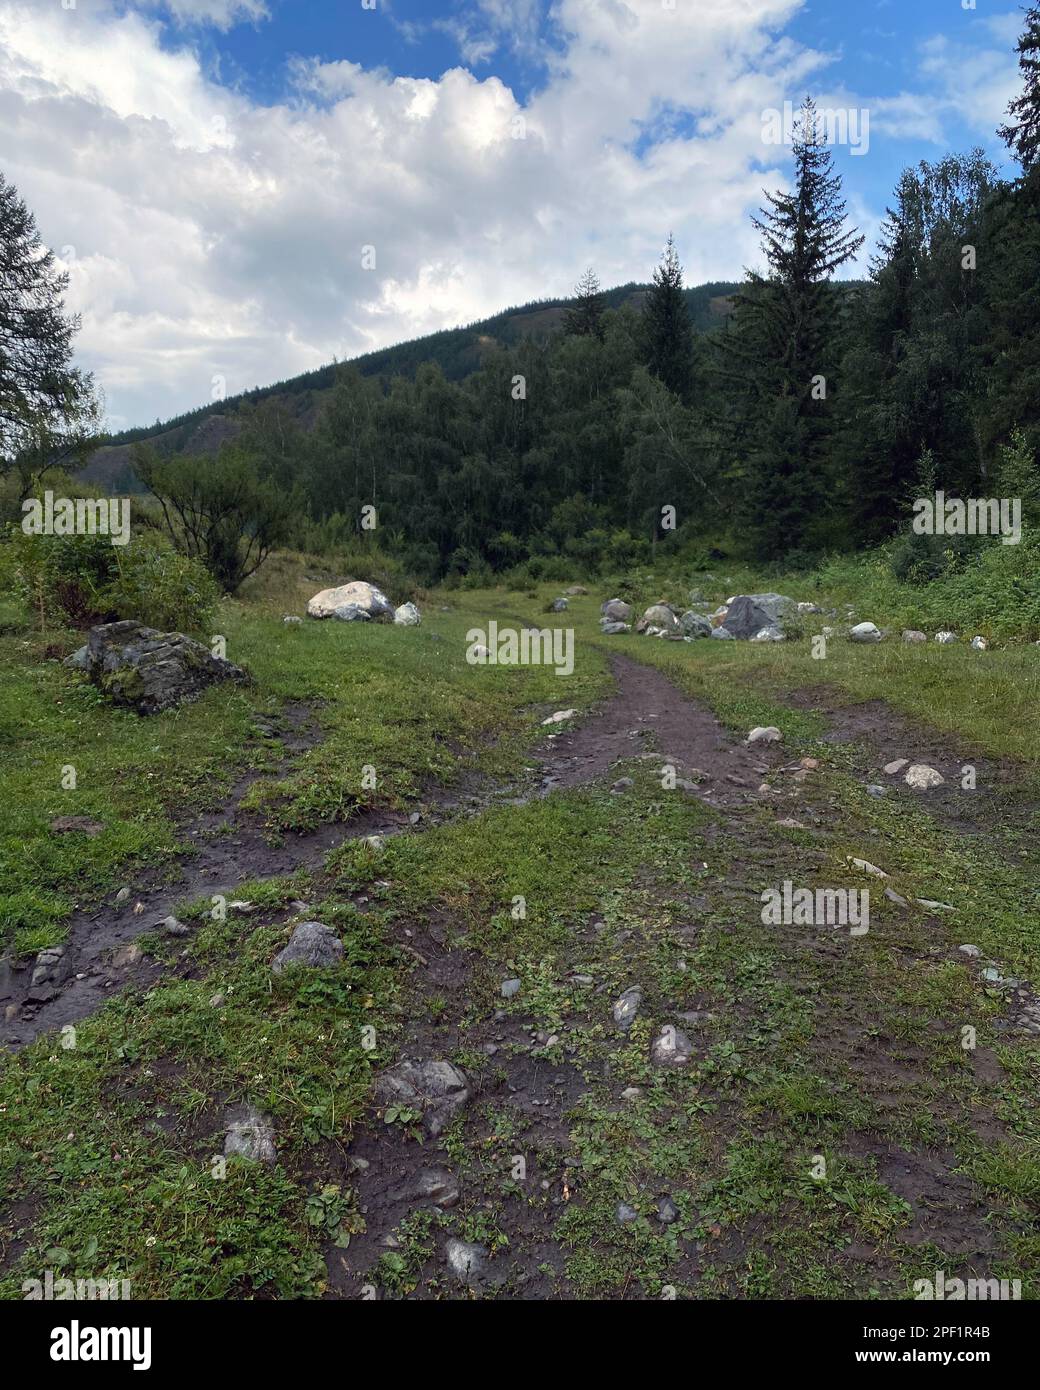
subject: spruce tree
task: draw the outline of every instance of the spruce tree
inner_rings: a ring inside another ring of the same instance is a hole
[[[827,515],[827,480],[824,465],[838,358],[838,333],[842,300],[830,280],[834,272],[855,256],[864,238],[846,227],[846,211],[831,154],[821,139],[815,105],[808,97],[800,114],[793,147],[795,169],[792,191],[767,194],[767,205],[752,222],[759,231],[769,270],[767,277],[752,272],[736,301],[730,329],[722,338],[722,375],[731,399],[726,415],[732,444],[741,451],[744,517],[763,559],[817,544],[826,538],[812,531]]]
[[[17,466],[22,478],[23,493],[31,486],[34,475],[50,464],[58,462],[80,447],[96,425],[97,405],[90,376],[72,366],[73,339],[79,327],[79,318],[65,312],[63,299],[69,276],[59,270],[52,252],[43,246],[34,218],[14,187],[0,173],[0,471]]]
[[[999,129],[999,134],[1013,151],[1027,174],[1040,156],[1040,4],[1033,4],[1026,12],[1026,23],[1017,45],[1019,65],[1024,81],[1024,91],[1008,105],[1008,114],[1013,119]]]
[[[581,277],[575,289],[574,304],[565,311],[563,328],[566,334],[574,336],[589,336],[602,339],[602,317],[604,306],[598,279],[593,269],[589,267]]]
[[[683,275],[673,237],[670,233],[661,264],[655,269],[652,285],[645,300],[643,321],[644,327],[645,359],[648,370],[684,401],[689,394],[692,370],[693,348],[693,332],[683,288]]]

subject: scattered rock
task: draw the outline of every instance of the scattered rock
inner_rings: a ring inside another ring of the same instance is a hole
[[[873,622],[862,622],[851,629],[849,636],[851,641],[858,643],[879,643],[882,639],[882,633]]]
[[[989,643],[986,638],[980,635],[977,635],[972,638],[970,645],[972,649],[979,650],[988,650]]]
[[[417,626],[421,624],[421,616],[420,611],[414,603],[409,601],[396,608],[394,614],[394,625]]]
[[[42,1003],[54,998],[64,974],[63,960],[65,953],[63,947],[57,946],[42,949],[36,956],[30,980],[30,986],[25,1000],[29,1003]]]
[[[885,764],[884,772],[889,775],[896,775],[909,765],[909,759],[901,758]]]
[[[572,585],[565,590],[565,594],[569,596],[579,596],[588,594],[588,589],[581,585]]]
[[[888,794],[888,789],[882,785],[874,784],[867,784],[866,789],[868,794],[876,798],[885,798]]]
[[[459,1186],[452,1173],[444,1168],[434,1168],[420,1169],[407,1181],[396,1188],[389,1194],[392,1201],[416,1201],[427,1202],[439,1208],[447,1210],[455,1206],[459,1199]]]
[[[567,597],[558,597],[552,601],[550,611],[554,613],[566,612],[570,606]]]
[[[870,876],[882,879],[890,877],[886,872],[864,859],[848,856],[847,863],[852,867]]]
[[[621,1091],[621,1098],[630,1103],[634,1102],[643,1096],[643,1088],[636,1086],[630,1086]]]
[[[620,621],[615,621],[601,620],[600,624],[600,628],[602,635],[618,635],[631,631],[631,625]]]
[[[715,639],[726,640],[734,640],[734,634],[723,626],[714,627],[711,633],[711,637]]]
[[[620,794],[630,789],[634,786],[634,780],[629,777],[624,777],[615,782],[611,788],[612,794]]]
[[[761,742],[770,743],[782,741],[783,736],[780,730],[774,726],[759,726],[752,729],[747,736],[746,743],[751,744]]]
[[[982,953],[978,947],[972,944],[962,944],[957,949],[966,956],[973,959],[981,957]]]
[[[909,787],[918,790],[925,790],[937,787],[945,783],[943,776],[936,770],[927,765],[915,764],[910,766],[905,775],[904,780]]]
[[[226,1001],[224,994],[219,992],[211,996],[208,1002],[211,1008],[219,1008],[223,1007]]]
[[[665,1225],[673,1224],[678,1219],[680,1214],[677,1206],[669,1195],[665,1195],[658,1199],[657,1208],[658,1220]]]
[[[438,1136],[457,1111],[464,1107],[470,1097],[467,1079],[461,1069],[443,1059],[420,1062],[403,1061],[377,1078],[375,1089],[377,1097],[385,1103],[397,1103],[422,1112],[427,1134],[432,1138]]]
[[[283,623],[293,625],[302,623],[303,619],[299,616],[290,614],[283,617]]]
[[[622,1225],[629,1224],[637,1220],[639,1216],[639,1212],[630,1205],[626,1203],[618,1203],[615,1212],[615,1217],[618,1224]]]
[[[251,1106],[243,1106],[226,1112],[227,1127],[224,1146],[224,1155],[236,1155],[248,1160],[272,1166],[277,1158],[273,1123],[270,1119]]]
[[[901,907],[908,907],[908,901],[889,886],[884,889],[884,895],[888,900]]]
[[[519,993],[522,983],[520,979],[516,978],[504,980],[501,986],[501,995],[505,998],[513,998]]]
[[[920,630],[903,630],[902,637],[902,641],[906,644],[917,644],[927,642],[927,637],[925,633]]]
[[[158,924],[167,935],[178,937],[189,935],[189,927],[182,923],[174,916],[170,915],[165,918]]]
[[[127,887],[123,887],[117,892],[115,899],[116,903],[122,903],[128,900],[130,896],[130,889]]]
[[[638,987],[631,987],[622,993],[613,1005],[613,1017],[615,1024],[621,1032],[625,1032],[629,1030],[637,1015],[643,999],[643,991]]]
[[[287,945],[277,954],[272,963],[272,972],[280,975],[288,966],[299,965],[311,968],[326,968],[339,963],[344,955],[342,941],[333,929],[319,922],[310,921],[301,924],[295,928]]]
[[[672,1025],[664,1025],[655,1037],[651,1046],[651,1059],[657,1066],[672,1067],[684,1066],[693,1055],[693,1046],[686,1034]]]
[[[448,1265],[452,1274],[458,1281],[471,1287],[479,1286],[486,1277],[489,1252],[484,1245],[464,1242],[456,1238],[451,1238],[446,1242],[445,1251]]]
[[[935,633],[935,642],[942,645],[947,645],[957,643],[959,639],[952,631],[945,630]]]
[[[749,639],[753,643],[776,642],[782,642],[786,640],[784,633],[778,627],[772,626],[766,626]]]
[[[550,726],[564,722],[574,717],[577,713],[576,709],[572,708],[566,710],[558,711],[542,721],[542,726]]]

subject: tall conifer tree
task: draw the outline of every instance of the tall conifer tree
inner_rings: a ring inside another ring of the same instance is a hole
[[[669,235],[663,259],[654,272],[652,285],[647,294],[644,308],[645,360],[650,371],[681,399],[686,399],[690,391],[693,353],[693,332],[683,287],[683,275],[673,237]]]

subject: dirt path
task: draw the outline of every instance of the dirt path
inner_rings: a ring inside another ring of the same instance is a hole
[[[753,799],[763,778],[783,757],[766,743],[748,747],[727,735],[706,705],[686,698],[659,670],[616,653],[610,660],[618,691],[596,712],[576,727],[551,738],[551,744],[541,754],[546,789],[566,789],[586,784],[605,775],[616,762],[647,754],[661,754],[663,761],[674,766],[679,776],[701,784],[699,793],[707,803],[728,807]]]

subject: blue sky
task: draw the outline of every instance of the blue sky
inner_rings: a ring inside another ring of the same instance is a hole
[[[852,218],[868,237],[865,262],[901,168],[979,143],[1004,163],[995,128],[1018,82],[1013,45],[1022,21],[1017,5],[950,0],[537,0],[143,0],[0,0],[0,161],[71,273],[70,302],[82,315],[81,354],[104,388],[113,427],[164,417],[207,400],[537,298],[566,293],[588,263],[607,285],[648,277],[669,229],[674,231],[690,282],[738,277],[759,255],[748,214],[788,175],[787,150],[764,139],[768,115],[809,92],[852,129],[834,145]]]

